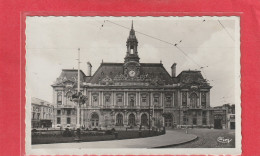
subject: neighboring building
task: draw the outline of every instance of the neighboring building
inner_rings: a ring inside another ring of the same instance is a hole
[[[52,121],[54,117],[53,110],[54,112],[54,106],[50,103],[46,101],[36,98],[32,97],[34,98],[31,98],[31,124],[32,128],[39,128],[52,127]]]
[[[235,106],[233,103],[232,105],[228,104],[223,104],[225,105],[221,106],[214,107],[213,115],[214,119],[214,128],[219,129],[235,129]]]
[[[171,68],[171,75],[167,72],[162,63],[140,63],[138,53],[138,41],[136,37],[133,25],[126,43],[127,51],[124,59],[124,63],[104,63],[103,61],[95,73],[91,76],[91,70],[92,66],[88,62],[88,71],[86,76],[84,72],[80,71],[80,92],[87,97],[86,102],[80,106],[80,125],[87,128],[119,127],[128,126],[148,126],[149,116],[149,109],[154,122],[152,123],[156,126],[164,125],[168,127],[187,125],[194,126],[213,126],[213,121],[210,117],[212,110],[210,106],[210,91],[211,87],[203,77],[200,71],[189,70],[183,71],[176,77],[176,65],[174,62]],[[55,105],[55,119],[54,123],[56,127],[76,127],[77,112],[76,105],[71,99],[73,94],[77,92],[77,70],[71,69],[63,69],[61,74],[53,85],[53,102]]]

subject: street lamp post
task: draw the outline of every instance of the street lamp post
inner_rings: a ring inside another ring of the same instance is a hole
[[[149,103],[149,136],[150,134],[150,130],[151,126],[150,122],[151,124],[150,119],[151,118],[150,115],[151,117],[150,106],[151,105],[150,102],[151,102],[150,99],[150,97],[148,101]],[[150,94],[149,93],[149,95],[150,95]]]

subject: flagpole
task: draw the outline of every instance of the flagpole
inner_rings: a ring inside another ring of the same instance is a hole
[[[79,94],[80,96],[79,92],[80,94],[80,48],[78,48],[78,73],[77,88],[78,95],[77,106],[77,123],[76,127],[79,128],[80,128],[80,120],[79,122],[80,118],[80,99]]]

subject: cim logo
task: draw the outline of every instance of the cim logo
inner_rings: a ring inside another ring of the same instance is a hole
[[[222,137],[218,137],[217,141],[221,143],[229,143],[233,140],[228,138]]]

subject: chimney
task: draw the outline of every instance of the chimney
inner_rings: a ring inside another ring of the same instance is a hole
[[[87,72],[86,76],[91,76],[92,66],[90,62],[87,62]]]
[[[176,65],[178,64],[174,63],[171,67],[172,73],[172,77],[176,77]]]

